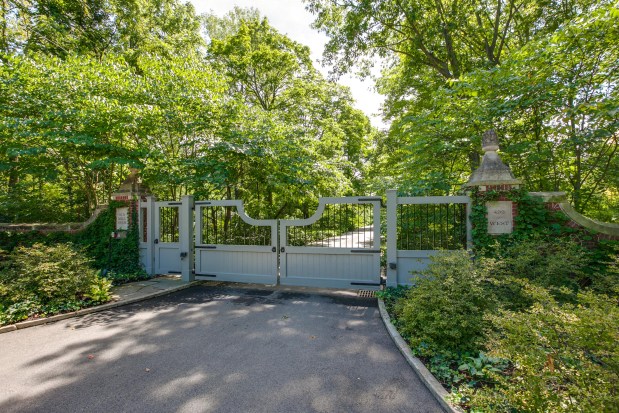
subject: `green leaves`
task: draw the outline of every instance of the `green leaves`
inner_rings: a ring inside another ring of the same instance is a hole
[[[322,78],[311,65],[308,48],[287,38],[251,11],[229,21],[209,18],[209,31],[227,23],[231,26],[212,37],[207,56],[194,37],[197,19],[191,7],[172,0],[157,2],[138,0],[123,2],[103,0],[88,4],[68,5],[40,0],[41,9],[23,10],[23,19],[13,22],[26,28],[46,26],[38,49],[31,38],[24,39],[24,52],[3,54],[0,69],[0,190],[0,220],[83,220],[100,203],[105,203],[127,174],[128,167],[139,167],[145,183],[159,199],[177,199],[188,192],[203,198],[243,198],[250,213],[261,217],[286,216],[305,210],[320,196],[359,193],[366,165],[372,129],[366,116],[355,108],[349,91]],[[100,26],[88,27],[87,34],[68,30],[75,22],[90,21],[89,12],[98,12]],[[96,44],[79,43],[97,33]],[[61,49],[52,47],[54,40]]]

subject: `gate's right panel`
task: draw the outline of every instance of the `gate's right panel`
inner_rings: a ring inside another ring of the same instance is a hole
[[[288,285],[331,288],[366,289],[376,289],[380,287],[380,197],[343,197],[341,198],[321,198],[316,213],[308,219],[280,221],[280,284]]]
[[[441,251],[468,249],[471,238],[471,229],[469,220],[470,212],[470,198],[466,196],[398,197],[395,190],[388,190],[387,195],[387,286],[393,286],[405,284],[410,285],[417,272],[425,269],[431,261],[430,257]]]

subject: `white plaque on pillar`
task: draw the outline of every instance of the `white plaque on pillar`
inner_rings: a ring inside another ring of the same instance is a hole
[[[116,230],[128,230],[129,224],[129,208],[127,207],[116,208]]]
[[[512,207],[513,203],[510,201],[494,201],[494,202],[486,202],[488,223],[488,234],[508,234],[513,232],[513,212]]]

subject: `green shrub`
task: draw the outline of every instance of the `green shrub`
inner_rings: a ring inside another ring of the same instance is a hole
[[[0,232],[0,248],[10,252],[19,247],[31,247],[36,244],[41,244],[50,246],[62,243],[71,243],[80,247],[91,260],[91,266],[99,270],[116,285],[131,281],[140,280],[149,278],[141,265],[139,254],[139,231],[137,223],[137,213],[133,212],[132,223],[125,238],[111,239],[110,234],[115,230],[115,211],[117,207],[125,206],[124,203],[114,201],[84,230],[76,234],[71,234],[60,232],[44,234],[34,231],[23,233]]]
[[[507,248],[499,254],[493,272],[499,277],[508,278],[523,278],[537,285],[547,288],[557,288],[566,287],[575,292],[589,283],[585,272],[588,262],[586,251],[574,241],[566,238],[555,238],[543,236],[536,236],[530,239],[522,241]]]
[[[529,290],[537,302],[529,309],[521,312],[504,311],[487,317],[496,330],[489,343],[490,355],[511,360],[512,367],[502,374],[494,373],[495,386],[469,392],[474,412],[616,412],[619,405],[619,333],[619,310],[617,300],[588,291],[578,294],[578,304],[560,304],[543,288],[530,286]]]
[[[410,290],[410,286],[404,285],[399,285],[395,287],[389,287],[384,290],[376,292],[376,297],[384,301],[387,312],[392,314],[397,301],[405,296],[408,292]]]
[[[486,274],[474,265],[466,251],[456,251],[441,254],[433,258],[431,263],[404,298],[399,300],[396,306],[396,313],[401,331],[409,341],[412,348],[428,356],[440,352],[448,352],[457,353],[470,352],[477,354],[484,341],[484,331],[487,323],[484,318],[484,313],[494,306],[494,298],[487,293],[488,281]]]
[[[90,285],[90,288],[88,292],[83,295],[94,303],[104,303],[110,300],[111,296],[110,289],[112,285],[112,281],[101,277],[97,277]]]
[[[32,248],[18,247],[11,255],[11,266],[4,277],[4,281],[11,290],[11,301],[16,302],[23,301],[35,296],[39,302],[44,305],[63,300],[81,298],[88,291],[90,286],[96,279],[96,271],[89,266],[90,262],[83,254],[75,250],[68,244],[59,244],[55,246],[47,246],[40,244],[35,244]]]
[[[76,310],[86,305],[108,301],[110,283],[98,277],[96,271],[90,267],[90,260],[69,244],[59,244],[55,246],[48,246],[41,244],[36,244],[29,248],[19,246],[9,255],[9,259],[3,259],[0,274],[0,323],[16,322],[37,315],[44,315]]]

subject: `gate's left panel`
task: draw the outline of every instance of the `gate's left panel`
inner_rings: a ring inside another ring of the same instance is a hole
[[[181,247],[180,212],[181,202],[155,202],[155,227],[154,252],[155,274],[181,274]]]
[[[278,273],[277,234],[277,220],[256,220],[248,217],[245,213],[242,201],[238,200],[227,200],[225,201],[195,201],[196,214],[195,249],[195,272],[196,278],[238,282],[268,284],[276,284]]]

